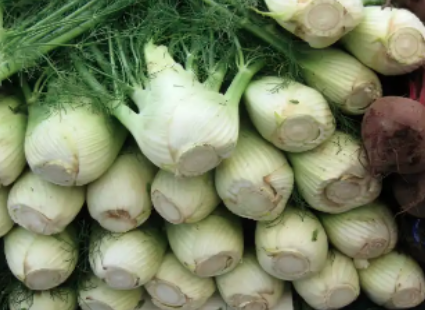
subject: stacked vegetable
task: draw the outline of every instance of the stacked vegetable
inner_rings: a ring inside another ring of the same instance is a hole
[[[424,254],[399,249],[399,232],[408,227],[416,247],[421,241],[421,222],[405,216],[400,227],[383,177],[391,173],[396,199],[407,212],[422,217],[419,207],[425,202],[421,182],[424,172],[422,123],[425,119],[425,98],[420,79],[411,81],[410,98],[384,96],[380,77],[412,73],[425,62],[425,27],[414,14],[404,9],[364,5],[362,1],[322,0],[297,3],[268,0],[262,3],[227,0],[97,0],[41,1],[34,3],[3,1],[2,61],[0,78],[6,85],[0,95],[0,234],[3,238],[0,305],[5,309],[126,310],[216,310],[225,308],[242,310],[341,309],[360,302],[361,290],[369,300],[386,309],[412,309],[425,301],[425,275],[419,263]]]

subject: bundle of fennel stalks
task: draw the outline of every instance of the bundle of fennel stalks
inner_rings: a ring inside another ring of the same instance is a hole
[[[200,0],[57,0],[53,1],[1,0],[0,79],[4,82],[0,94],[0,228],[4,252],[0,260],[0,308],[38,310],[151,310],[164,309],[199,310],[366,309],[362,299],[386,309],[411,309],[425,301],[425,276],[418,263],[407,253],[398,251],[398,229],[393,210],[381,194],[383,180],[372,175],[360,136],[361,117],[383,93],[379,75],[398,75],[416,70],[425,59],[425,28],[413,14],[400,8],[384,9],[377,5],[367,7],[359,0],[274,1]]]

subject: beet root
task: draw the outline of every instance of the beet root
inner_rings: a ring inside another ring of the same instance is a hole
[[[404,175],[399,175],[395,176],[393,180],[392,185],[394,196],[401,208],[406,212],[416,217],[425,218],[425,173],[418,174]]]
[[[363,118],[362,125],[362,138],[369,162],[370,173],[375,176],[384,176],[392,173],[407,174],[413,174],[425,171],[425,107],[417,101],[401,97],[389,96],[380,98],[373,103],[366,112]]]

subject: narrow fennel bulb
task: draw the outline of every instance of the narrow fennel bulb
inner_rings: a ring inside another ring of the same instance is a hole
[[[8,233],[13,227],[14,223],[9,214],[7,206],[8,194],[9,196],[10,188],[8,187],[0,187],[0,237],[2,237]]]
[[[47,181],[30,171],[26,171],[14,184],[10,191],[7,203],[7,205],[10,216],[15,223],[37,234],[50,235],[62,232],[75,218],[82,208],[85,201],[85,187],[65,187],[56,185]]]
[[[364,65],[355,58],[344,51],[334,48],[328,48],[321,50],[315,50],[303,53],[299,60],[301,69],[307,84],[321,93],[332,103],[347,114],[359,115],[364,114],[366,110],[374,101],[382,96],[382,85],[377,75],[370,69]]]
[[[280,149],[290,152],[303,152],[314,148],[322,143],[330,137],[335,131],[336,123],[328,103],[321,93],[312,88],[296,82],[290,82],[287,86],[285,80],[279,77],[273,76],[266,76],[254,81],[250,83],[245,92],[244,97],[244,101],[251,119],[256,128],[265,140],[270,142]]]
[[[319,310],[340,309],[350,304],[356,300],[360,294],[360,289],[359,276],[352,260],[339,252],[331,249],[328,253],[325,267],[318,273],[306,279],[297,280],[293,282],[294,287],[298,294],[312,307]]]
[[[149,189],[157,170],[139,150],[130,148],[122,152],[105,174],[87,186],[87,204],[90,215],[104,228],[113,232],[126,232],[139,226],[145,222],[151,214],[152,206]]]
[[[109,287],[100,279],[92,275],[84,281],[79,290],[78,295],[78,301],[79,305],[82,310],[134,310],[139,308],[144,302],[146,295],[142,287],[135,288],[127,290],[116,290]]]
[[[52,290],[44,291],[21,291],[21,288],[14,289],[9,296],[9,310],[76,310],[78,305],[77,302],[77,296],[75,291],[69,288],[60,287]]]
[[[245,252],[241,262],[235,269],[225,274],[216,277],[217,287],[221,295],[227,304],[231,307],[242,310],[259,309],[264,310],[271,309],[279,302],[284,290],[284,282],[271,276],[262,269],[258,262],[254,251],[248,251]]]
[[[216,287],[213,278],[202,278],[195,275],[185,268],[177,259],[173,253],[167,253],[164,258],[160,267],[152,280],[144,284],[146,289],[152,298],[152,303],[162,309],[169,310],[177,309],[188,310],[198,310],[214,294]]]
[[[425,27],[417,16],[406,9],[392,8],[386,8],[382,9],[381,6],[371,6],[364,9],[364,17],[361,23],[354,30],[343,37],[341,41],[346,49],[367,66],[380,73],[386,75],[399,75],[411,72],[420,67],[425,62]]]
[[[140,227],[125,233],[111,233],[97,226],[93,231],[90,242],[89,260],[91,268],[94,274],[105,282],[109,287],[120,290],[127,290],[142,286],[154,277],[162,262],[167,246],[166,238],[162,234],[160,230],[145,223]]]
[[[301,210],[291,206],[287,206],[283,213],[276,220],[269,222],[258,222],[255,233],[255,240],[257,256],[259,263],[264,270],[271,275],[279,279],[292,281],[310,277],[323,269],[326,263],[326,259],[328,251],[328,240],[324,229],[318,218],[314,214],[308,210]]]
[[[385,204],[379,201],[376,201],[340,214],[320,214],[319,217],[327,233],[329,240],[333,246],[346,255],[355,259],[365,259],[376,258],[393,250],[397,244],[398,238],[398,229],[393,214]]]
[[[265,0],[265,2],[271,13],[265,13],[273,18],[285,29],[304,40],[313,48],[325,48],[335,43],[342,37],[353,29],[361,22],[363,15],[363,2],[360,0],[326,0],[312,1],[314,0],[300,2],[294,1]]]
[[[106,171],[116,158],[125,140],[127,133],[124,128],[103,114],[92,111],[93,100],[87,97],[64,94],[60,95],[59,85],[51,85],[49,89],[46,101],[54,100],[57,107],[52,107],[47,104],[36,102],[29,105],[29,118],[25,141],[25,154],[29,165],[32,171],[44,179],[52,183],[63,186],[82,186],[94,181]]]
[[[25,134],[27,123],[27,116],[22,113],[16,113],[12,110],[20,107],[23,103],[18,97],[14,96],[0,95],[0,178],[0,186],[7,186],[11,184],[16,180],[23,170],[26,164],[24,149]]]
[[[210,214],[218,205],[221,201],[216,191],[214,184],[214,177],[213,172],[208,172],[202,175],[189,178],[185,178],[177,177],[173,174],[164,170],[160,170],[156,175],[152,183],[151,192],[152,202],[155,209],[164,219],[173,224],[190,223],[194,223],[202,220]]]
[[[168,223],[166,225],[167,236],[171,248],[177,258],[186,268],[199,277],[211,277],[220,275],[228,272],[235,268],[242,258],[244,245],[242,225],[239,219],[224,208],[217,208],[206,218],[196,223],[175,225]]]
[[[407,309],[412,308],[422,303],[425,299],[425,277],[421,268],[415,260],[404,254],[393,251],[380,257],[370,260],[368,265],[358,270],[361,288],[373,302],[388,309]]]
[[[4,251],[9,268],[15,277],[26,285],[30,290],[48,290],[56,287],[65,282],[69,277],[75,268],[78,257],[78,250],[75,232],[69,225],[68,228],[59,234],[48,236],[33,233],[21,227],[16,227],[4,237]]]
[[[345,212],[354,208],[364,205],[373,201],[380,195],[382,185],[381,181],[371,176],[366,167],[367,159],[361,143],[349,135],[340,131],[336,131],[330,139],[316,148],[310,151],[302,153],[288,153],[287,156],[292,165],[295,175],[295,182],[301,195],[312,208],[323,212],[336,214]]]
[[[260,135],[253,130],[244,126],[240,130],[238,142],[237,146],[233,154],[230,158],[224,160],[220,166],[216,168],[215,178],[215,182],[218,193],[227,208],[232,212],[241,217],[257,220],[272,220],[279,216],[284,209],[293,189],[294,181],[294,174],[286,159],[284,154],[266,141],[262,139]]]

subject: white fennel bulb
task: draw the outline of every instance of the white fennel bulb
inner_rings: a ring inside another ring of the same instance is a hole
[[[10,216],[15,223],[37,234],[49,235],[56,234],[64,230],[75,218],[82,208],[85,201],[85,187],[65,187],[54,184],[47,181],[30,171],[26,171],[13,185],[9,194],[7,205]]]
[[[24,103],[17,97],[13,96],[0,95],[0,186],[7,186],[11,184],[16,180],[23,170],[26,164],[24,145],[25,135],[27,124],[27,115],[12,110],[17,109]]]
[[[114,115],[124,124],[134,137],[142,151],[155,165],[178,176],[194,176],[201,175],[219,165],[222,159],[230,156],[236,145],[239,127],[239,104],[242,94],[253,75],[262,67],[262,63],[249,66],[242,66],[225,94],[219,93],[217,85],[211,87],[198,81],[193,73],[192,68],[185,68],[174,60],[167,47],[149,42],[144,46],[144,56],[148,74],[150,78],[145,85],[135,88],[132,98],[139,110],[138,114],[124,104],[118,105],[113,111]],[[217,74],[224,77],[225,72]]]
[[[8,266],[14,276],[32,290],[48,290],[57,287],[66,281],[75,269],[78,258],[78,247],[75,233],[72,228],[68,226],[68,228],[59,234],[49,236],[45,235],[36,234],[21,227],[16,227],[4,237],[4,251]]]
[[[116,290],[111,288],[101,280],[95,276],[91,276],[85,280],[80,287],[78,294],[78,301],[79,305],[82,310],[134,310],[138,309],[143,305],[146,295],[142,287],[135,288],[127,290]],[[154,310],[152,309],[145,309],[148,310]]]
[[[298,280],[293,282],[294,287],[298,294],[312,307],[318,310],[341,309],[355,301],[360,294],[360,286],[358,274],[352,259],[335,250],[329,250],[325,267],[318,273],[306,279]]]
[[[404,254],[393,251],[389,253],[369,261],[369,263],[358,270],[361,288],[373,302],[388,309],[407,309],[415,307],[420,304],[425,300],[425,277],[421,268],[414,259]]]
[[[281,298],[279,300],[275,306],[271,309],[269,310],[294,310],[296,309],[293,296],[293,292],[292,291],[293,289],[290,283],[291,282],[285,282],[284,287],[284,291]]]
[[[14,226],[14,222],[11,218],[8,211],[7,204],[8,196],[10,191],[10,187],[0,187],[0,237],[2,237],[8,233],[13,227]]]
[[[265,13],[273,18],[285,29],[302,39],[314,48],[323,48],[332,45],[342,37],[353,29],[361,22],[363,15],[363,2],[360,0],[323,0],[315,1],[311,0],[305,1],[285,0],[287,1],[271,0],[264,1],[271,13]]]
[[[52,91],[53,99],[59,107],[51,107],[42,103],[34,103],[29,106],[29,118],[25,141],[25,155],[31,170],[44,179],[52,183],[63,186],[82,186],[94,181],[104,173],[114,161],[124,142],[127,132],[124,128],[100,112],[92,111],[93,100],[87,97],[66,95],[61,96]]]
[[[231,307],[242,310],[249,310],[253,309],[264,310],[272,309],[279,301],[284,291],[284,285],[283,281],[271,276],[263,270],[259,264],[255,255],[255,251],[248,251],[245,252],[241,262],[235,269],[225,274],[216,277],[217,287],[221,295],[227,304]]]
[[[150,196],[150,188],[157,169],[139,150],[127,149],[119,155],[106,173],[96,180],[88,185],[87,190],[87,204],[90,215],[94,219],[104,228],[113,232],[126,232],[139,226],[147,220],[151,213],[152,207]]]
[[[280,149],[290,152],[300,152],[312,149],[319,145],[329,138],[335,131],[336,123],[328,103],[321,93],[312,88],[296,82],[288,82],[279,77],[271,76],[267,76],[251,82],[247,88],[244,95],[244,101],[248,111],[251,120],[263,138],[272,143]]]
[[[275,277],[284,280],[292,281],[307,278],[321,271],[325,267],[328,250],[328,239],[324,229],[318,218],[314,214],[308,210],[302,210],[288,205],[284,212],[276,220],[269,222],[258,222],[255,233],[255,241],[257,256],[260,265],[266,272]]]
[[[216,191],[214,184],[214,175],[211,171],[199,176],[188,178],[177,177],[173,174],[164,170],[160,170],[155,177],[152,184],[151,191],[152,202],[155,209],[165,220],[173,224],[190,223],[198,222],[208,216],[218,205],[221,201]]]
[[[235,268],[242,258],[244,245],[242,225],[239,218],[232,214],[224,208],[218,208],[203,220],[196,223],[174,225],[167,222],[166,227],[167,235],[170,246],[177,258],[186,268],[196,275],[202,277],[211,277],[220,275],[228,272]]]
[[[336,214],[345,212],[373,201],[380,195],[382,185],[381,181],[374,177],[368,172],[366,155],[361,143],[349,135],[340,131],[336,131],[330,139],[313,150],[301,153],[288,153],[287,156],[293,167],[295,176],[295,182],[301,195],[309,205],[312,208],[323,212]]]
[[[341,252],[350,257],[356,259],[365,259],[376,258],[393,250],[397,244],[398,238],[398,231],[394,216],[387,206],[380,201],[376,201],[340,214],[320,214],[319,216],[328,236],[330,243]]]
[[[231,310],[233,309],[229,307],[222,298],[218,292],[216,292],[212,297],[208,299],[206,303],[197,310]]]
[[[123,233],[112,233],[97,226],[93,231],[90,242],[89,260],[91,268],[94,274],[105,282],[109,286],[114,289],[125,290],[139,287],[143,285],[153,278],[160,266],[166,251],[167,245],[166,239],[159,229],[149,226],[145,224],[133,230]]]
[[[235,214],[241,217],[257,220],[272,220],[279,216],[284,209],[293,189],[294,181],[294,175],[292,169],[289,165],[284,154],[279,150],[269,143],[261,138],[261,136],[249,128],[243,127],[240,132],[237,146],[233,154],[230,158],[224,160],[220,166],[216,168],[215,181],[217,191],[223,202],[228,209]]]
[[[371,6],[364,9],[364,16],[361,23],[350,33],[343,37],[341,41],[346,49],[367,66],[384,75],[399,75],[411,72],[420,67],[425,62],[425,27],[419,18],[413,13],[406,9],[396,8],[386,8],[382,9],[381,6]]]
[[[173,253],[167,253],[163,260],[161,265],[153,279],[145,284],[146,289],[152,298],[152,302],[161,309],[170,310],[174,309],[189,310],[197,310],[214,294],[216,287],[213,278],[202,278],[195,275],[185,268],[177,259]]]
[[[382,96],[382,86],[377,74],[363,64],[354,57],[343,51],[335,48],[327,48],[322,50],[314,50],[306,52],[299,56],[299,61],[301,69],[307,85],[317,90],[321,93],[332,103],[342,111],[347,114],[359,115],[364,114],[366,110],[374,101]]]
[[[69,288],[60,287],[55,289],[43,291],[29,291],[25,289],[17,288],[12,291],[9,296],[9,310],[76,310],[78,305],[77,302],[77,295],[75,291]]]

